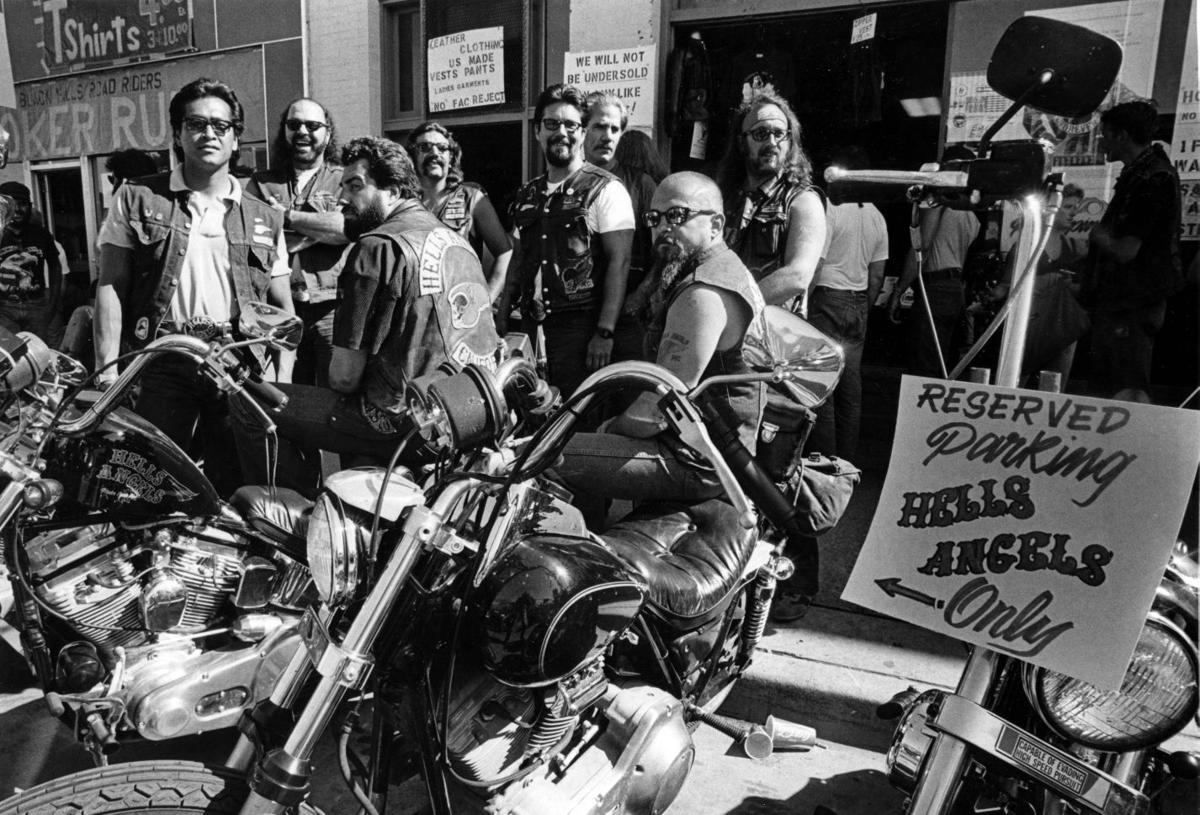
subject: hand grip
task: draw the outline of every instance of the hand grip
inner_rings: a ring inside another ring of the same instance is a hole
[[[288,404],[288,395],[271,383],[251,377],[244,382],[244,387],[256,401],[271,410],[280,410]]]
[[[854,202],[883,202],[907,200],[907,191],[913,187],[918,187],[942,190],[967,191],[969,174],[964,171],[928,171],[844,170],[837,167],[831,167],[826,170],[827,193],[831,201],[836,204]]]

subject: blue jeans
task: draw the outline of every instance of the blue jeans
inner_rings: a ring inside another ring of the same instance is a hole
[[[337,300],[332,299],[314,303],[296,303],[296,312],[304,324],[302,339],[297,350],[296,360],[292,379],[296,384],[313,385],[325,388],[329,388],[329,369],[332,356],[334,319],[337,307]]]
[[[231,412],[239,459],[247,484],[266,484],[273,469],[276,484],[312,496],[319,486],[321,469],[320,450],[358,457],[370,463],[385,465],[411,426],[392,433],[380,433],[363,418],[358,405],[359,396],[342,394],[327,388],[279,383],[278,388],[288,396],[288,403],[281,411],[269,414],[277,427],[277,458],[272,462],[271,447],[254,414],[233,400]],[[426,462],[423,438],[414,434],[407,442],[398,462],[410,466]]]
[[[1092,328],[1089,389],[1095,395],[1108,399],[1125,389],[1140,390],[1149,394],[1151,390],[1151,369],[1155,339],[1165,320],[1166,300],[1148,306],[1122,311],[1092,311]]]
[[[37,298],[26,300],[15,300],[0,299],[0,325],[15,333],[22,331],[33,333],[41,339],[52,349],[57,349],[61,343],[63,327],[61,315],[51,310],[48,297],[44,295]]]
[[[861,366],[869,313],[866,291],[837,290],[822,286],[813,288],[809,304],[808,317],[811,324],[841,344],[845,355],[845,368],[834,394],[817,410],[817,421],[809,435],[807,450],[854,460],[860,427],[862,394]]]

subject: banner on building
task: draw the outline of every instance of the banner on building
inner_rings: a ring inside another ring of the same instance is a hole
[[[244,141],[258,141],[266,139],[262,55],[261,48],[178,60],[153,62],[119,69],[20,83],[16,86],[17,110],[0,110],[0,124],[12,134],[11,155],[13,161],[41,160],[111,152],[128,148],[159,151],[172,145],[168,106],[175,92],[198,76],[209,76],[235,86],[245,111]]]
[[[1182,240],[1200,240],[1200,61],[1197,56],[1200,51],[1200,31],[1197,20],[1198,7],[1197,0],[1193,0],[1186,43],[1177,105],[1174,132],[1170,153],[1181,181],[1182,197]]]
[[[651,45],[632,48],[582,52],[567,52],[564,56],[564,81],[587,92],[607,92],[619,98],[627,107],[629,114],[629,126],[649,130],[653,128],[654,120],[656,77],[656,46]]]
[[[965,641],[1108,688],[1119,687],[1178,533],[1200,457],[1200,412],[1158,406],[904,376],[902,380],[896,438],[878,506],[867,537],[842,596],[848,601]]]
[[[78,70],[151,55],[185,51],[194,47],[190,0],[42,0],[40,33],[46,69],[53,74]]]
[[[431,113],[488,105],[502,104],[506,101],[504,74],[504,28],[499,26],[464,31],[430,39],[427,48],[427,65],[429,108]]]

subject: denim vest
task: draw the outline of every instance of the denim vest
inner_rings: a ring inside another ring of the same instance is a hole
[[[170,191],[170,173],[166,172],[126,183],[118,194],[124,196],[125,210],[138,244],[133,248],[132,278],[128,297],[123,305],[122,344],[127,347],[138,348],[153,340],[176,290],[188,243],[192,215],[187,205],[190,191]],[[229,207],[224,220],[235,297],[239,308],[252,301],[265,301],[272,268],[277,258],[276,242],[282,227],[282,215],[258,199],[243,195],[240,204]]]
[[[336,298],[340,262],[345,246],[325,243],[304,235],[290,231],[285,233],[292,272],[291,283],[295,299],[300,302],[318,303]],[[340,212],[342,168],[325,162],[302,190],[296,190],[293,172],[282,169],[256,173],[247,187],[247,191],[260,198],[272,197],[285,207],[303,212]]]
[[[521,310],[526,319],[541,322],[546,314],[596,309],[602,303],[606,262],[599,239],[594,240],[586,223],[586,213],[606,183],[621,183],[616,177],[604,170],[586,163],[551,193],[547,193],[547,177],[543,175],[520,189],[511,211],[521,242],[520,262]]]
[[[676,282],[667,304],[655,318],[647,333],[647,349],[650,360],[656,357],[670,305],[691,285],[703,284],[730,291],[742,299],[750,307],[751,319],[747,332],[756,330],[765,307],[761,292],[743,264],[731,249],[723,245],[707,249],[680,271],[681,279]],[[762,383],[744,382],[730,385],[717,385],[706,390],[702,398],[718,403],[718,410],[732,426],[736,423],[739,439],[752,456],[755,452],[758,432],[765,402],[765,387]],[[745,336],[730,349],[715,351],[701,377],[701,381],[717,375],[742,374],[751,370],[743,354]]]
[[[364,379],[366,400],[379,409],[395,414],[405,410],[405,385],[413,379],[431,372],[447,361],[463,366],[474,363],[493,371],[497,366],[500,341],[494,325],[490,296],[479,260],[465,240],[449,229],[416,201],[401,205],[385,222],[361,238],[375,236],[386,237],[395,245],[399,259],[392,270],[380,270],[380,290],[395,300],[393,308],[378,304],[374,310],[377,315],[390,312],[390,325],[381,346],[368,362]]]
[[[813,186],[800,183],[790,172],[777,180],[769,193],[758,189],[740,192],[726,204],[727,223],[725,237],[727,245],[735,251],[757,282],[783,265],[788,233],[788,221],[791,207],[798,196]],[[747,198],[754,202],[749,220],[744,221]]]

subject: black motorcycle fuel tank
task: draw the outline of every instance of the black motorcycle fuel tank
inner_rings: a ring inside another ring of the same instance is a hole
[[[112,518],[141,518],[175,512],[197,515],[214,515],[220,512],[221,502],[215,490],[196,464],[164,434],[146,420],[124,408],[118,408],[103,419],[99,428],[83,436],[56,438],[47,452],[46,476],[60,481],[64,487],[64,497],[57,510],[59,517],[76,509],[81,514],[104,512]]]
[[[593,659],[633,622],[644,601],[644,588],[610,549],[593,539],[544,533],[523,538],[502,554],[482,582],[471,602],[470,619],[486,669],[503,683],[532,687],[557,681]]]

